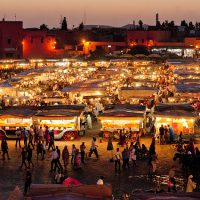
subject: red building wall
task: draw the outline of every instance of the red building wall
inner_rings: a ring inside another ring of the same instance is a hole
[[[23,57],[29,59],[36,58],[34,59],[47,58],[60,58],[65,56],[65,54],[64,49],[58,49],[57,46],[56,39],[55,35],[50,34],[48,31],[44,30],[26,30],[24,31],[23,48]]]
[[[83,49],[83,53],[85,54],[89,54],[91,50],[92,52],[95,51],[97,47],[101,47],[106,53],[113,53],[113,51],[115,51],[121,48],[122,49],[126,48],[127,47],[127,43],[125,42],[105,42],[101,41],[103,42],[91,41],[85,41],[84,44]]]
[[[23,22],[19,21],[0,21],[0,58],[2,59],[9,58],[13,58],[17,59],[22,58],[22,49],[23,31]]]
[[[171,38],[171,32],[169,31],[157,31],[139,30],[130,30],[132,31],[128,31],[127,36],[127,41],[129,45],[129,46],[138,45],[154,46],[159,42],[169,41]]]

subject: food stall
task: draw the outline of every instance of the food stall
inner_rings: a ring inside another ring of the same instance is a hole
[[[98,119],[100,119],[102,127],[103,134],[105,138],[107,138],[113,134],[117,134],[121,130],[136,132],[138,132],[142,129],[144,125],[143,125],[145,117],[145,112],[146,108],[145,106],[137,105],[123,104],[119,104],[117,105],[110,105],[108,108],[108,104],[106,107],[104,113],[98,116]]]
[[[32,117],[36,112],[37,111],[32,108],[28,107],[7,107],[2,110],[0,110],[0,120],[1,134],[5,135],[7,139],[14,139],[16,138],[15,133],[16,129],[20,127],[22,128],[26,127],[30,127],[32,124]]]
[[[159,132],[159,127],[160,129],[161,125],[170,125],[173,129],[175,134],[180,134],[181,130],[183,133],[184,134],[193,134],[194,132],[194,128],[195,118],[194,108],[188,104],[160,104],[155,107],[155,111],[154,115],[156,119],[155,127],[156,127],[157,132]]]
[[[39,126],[47,126],[49,129],[54,131],[54,136],[56,140],[73,140],[77,138],[78,137],[78,133],[80,130],[80,119],[84,110],[85,106],[83,105],[60,105],[58,106],[49,106],[43,107],[38,109],[37,113],[33,116],[33,124],[35,124]]]
[[[57,140],[71,140],[76,139],[80,130],[80,119],[84,110],[85,106],[83,105],[59,105],[57,106],[42,106],[38,107],[32,106],[25,106],[7,107],[1,110],[0,111],[0,120],[1,134],[7,135],[5,136],[10,139],[15,138],[15,132],[17,128],[21,128],[25,127],[28,128],[32,125],[39,126],[47,126],[50,130],[54,130],[55,138]]]

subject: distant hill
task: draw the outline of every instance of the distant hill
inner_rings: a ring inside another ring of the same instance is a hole
[[[123,26],[120,28],[130,29],[134,29],[134,25],[132,24],[128,24]],[[149,25],[143,24],[143,27],[145,30],[148,29]],[[140,25],[135,25],[135,28],[138,28],[139,26]]]
[[[104,25],[84,25],[84,30],[90,30],[94,28],[114,28],[112,26]]]
[[[134,27],[134,25],[132,24],[128,24],[120,27],[111,26],[107,25],[84,25],[84,30],[90,30],[94,28],[105,28],[103,29],[109,28],[107,29],[112,28],[118,28],[129,29],[133,29]],[[148,29],[149,25],[144,24],[143,27],[145,30]],[[135,25],[136,28],[140,26],[139,25]]]

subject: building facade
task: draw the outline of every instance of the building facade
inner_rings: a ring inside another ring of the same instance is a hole
[[[0,21],[0,59],[19,59],[23,57],[23,48],[22,44],[23,38],[23,22],[21,21],[6,21],[2,20],[4,21]]]
[[[82,30],[76,29],[70,30],[50,29],[52,30],[44,29],[23,29],[23,21],[0,21],[0,59],[35,59],[58,58],[64,58],[73,55],[87,55],[99,48],[103,49],[106,54],[112,54],[116,52],[120,52],[125,49],[129,49],[135,45],[142,45],[146,46],[154,52],[159,53],[165,52],[174,53],[180,56],[190,57],[194,57],[193,54],[198,55],[200,48],[200,38],[194,35],[188,36],[188,32],[182,33],[179,38],[180,27],[176,27],[171,30],[152,30],[152,27],[148,29],[136,29],[130,30],[122,28],[96,28],[89,30]]]

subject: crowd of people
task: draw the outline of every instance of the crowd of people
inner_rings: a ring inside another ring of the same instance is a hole
[[[162,123],[161,126],[159,129],[159,138],[160,144],[164,144],[173,143],[175,139],[175,135],[174,132],[173,127],[172,127],[169,125],[165,125],[165,127]],[[182,140],[182,133],[181,131],[179,138],[179,140]]]
[[[1,68],[0,71],[0,79],[1,81],[10,79],[14,77],[18,74],[25,71],[26,71],[30,70],[26,68]]]
[[[16,135],[16,148],[21,148],[21,162],[20,169],[24,167],[27,171],[25,186],[25,193],[26,193],[32,181],[30,169],[35,167],[35,164],[32,159],[34,150],[36,152],[37,160],[45,160],[47,154],[52,156],[49,165],[49,170],[53,177],[55,183],[61,183],[65,180],[68,167],[70,164],[76,170],[83,168],[87,158],[89,158],[95,155],[96,159],[99,159],[99,155],[97,141],[95,137],[92,138],[91,145],[89,149],[83,141],[79,147],[73,144],[70,151],[68,145],[65,145],[63,149],[61,149],[55,145],[54,132],[47,127],[32,126],[28,129],[24,128],[18,128],[15,133]],[[138,164],[137,159],[144,159],[148,161],[148,174],[155,174],[157,171],[158,156],[156,152],[156,138],[159,137],[160,144],[174,143],[174,133],[173,128],[169,125],[166,126],[162,125],[159,129],[159,134],[155,136],[155,126],[152,126],[151,132],[153,136],[149,149],[144,144],[140,145],[140,134],[124,129],[119,132],[119,137],[108,138],[107,150],[111,152],[109,160],[114,163],[114,170],[116,174],[121,173],[121,170],[129,170]],[[193,179],[193,177],[190,173],[198,169],[198,164],[200,164],[200,152],[198,148],[195,149],[192,141],[186,146],[182,146],[182,133],[180,133],[179,138],[180,145],[177,148],[177,152],[174,159],[179,158],[183,165],[183,169],[187,172],[188,180],[186,192],[190,192],[197,187]],[[168,66],[164,66],[157,81],[158,92],[150,103],[152,108],[157,103],[163,103],[168,102],[168,98],[174,95],[173,84],[177,83],[177,79],[173,74],[173,69]],[[88,103],[84,118],[81,121],[81,131],[85,132],[86,129],[92,129],[93,125],[92,122],[96,120],[98,115],[103,112],[104,106],[102,102],[97,102],[93,104]],[[41,95],[44,91],[50,91],[52,88],[52,82],[46,81],[34,82],[30,82],[21,84],[18,88],[38,88],[36,92],[37,95]],[[176,191],[176,185],[175,176],[176,168],[172,166],[169,173],[169,178],[168,191]],[[60,90],[65,86],[72,84],[70,82],[64,81],[67,76],[63,76],[62,80],[58,81],[57,80],[61,73],[53,79],[55,84],[54,89],[55,91]],[[1,143],[2,155],[3,160],[8,159],[12,159],[9,154],[9,147],[6,138],[3,138]],[[36,98],[29,101],[28,100],[26,105],[35,105],[39,106],[44,105],[48,105],[40,98]],[[68,96],[64,96],[69,100],[67,104],[76,104],[81,103],[78,97],[70,101]],[[114,153],[114,148],[112,143],[112,139],[118,140],[116,151]],[[104,179],[102,175],[97,182],[97,184],[102,184]],[[4,99],[2,99],[2,107],[6,106],[5,105]],[[7,77],[10,76],[8,72]],[[21,144],[23,139],[23,145]],[[43,89],[41,90],[42,85]]]
[[[24,191],[26,194],[28,190],[32,181],[31,168],[34,169],[36,163],[32,160],[33,152],[35,152],[37,160],[45,160],[46,154],[51,155],[51,160],[49,164],[49,171],[53,177],[53,183],[59,184],[63,182],[67,177],[67,170],[70,164],[74,170],[83,169],[87,158],[90,158],[94,154],[97,160],[99,156],[97,141],[95,137],[92,138],[91,145],[89,149],[83,141],[79,147],[73,144],[70,151],[68,145],[64,145],[64,148],[62,149],[55,145],[54,136],[53,132],[49,131],[47,126],[44,130],[42,127],[30,127],[30,130],[20,129],[16,130],[16,148],[21,148],[21,162],[20,169],[25,168],[27,171],[25,183],[25,189]],[[135,168],[138,164],[137,160],[143,159],[147,161],[149,167],[148,172],[149,175],[156,174],[157,172],[158,155],[156,152],[156,140],[154,135],[151,142],[149,149],[144,144],[140,145],[140,137],[134,142],[118,143],[117,146],[116,151],[114,151],[113,138],[109,138],[107,145],[107,150],[112,152],[110,158],[109,156],[109,161],[114,163],[114,170],[116,174],[120,174],[123,170],[131,170],[131,168]],[[192,140],[189,144],[182,149],[179,147],[177,155],[175,153],[176,158],[183,158],[182,154],[183,155],[187,155],[191,158],[200,159],[200,154],[198,148],[195,149]],[[174,165],[170,170],[169,175],[168,191],[176,191],[176,181],[175,177],[176,169]],[[8,159],[12,159],[9,154],[9,150],[8,143],[4,137],[1,143],[2,154],[3,160]],[[196,188],[196,184],[192,178],[191,174],[187,174],[188,178],[188,185],[186,189],[187,192],[192,191]],[[97,182],[97,184],[102,184],[104,178],[101,176]],[[39,136],[36,139],[35,135]]]

